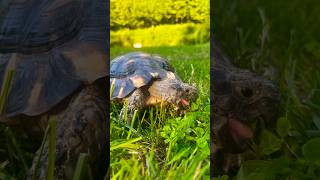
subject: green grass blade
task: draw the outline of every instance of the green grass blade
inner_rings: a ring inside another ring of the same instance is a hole
[[[137,110],[135,110],[134,113],[130,127],[127,137],[127,141],[131,136],[132,132],[132,130],[134,130],[133,126],[137,115]]]
[[[0,98],[0,113],[3,113],[4,112],[7,99],[7,98],[9,94],[11,83],[12,80],[14,75],[14,70],[8,70],[5,76],[3,84],[1,89]]]
[[[141,140],[143,138],[141,137],[137,137],[139,138],[134,138],[136,139],[129,140],[124,143],[119,144],[111,146],[110,151],[112,151],[119,148],[127,147],[131,147],[132,144],[136,142]]]
[[[33,173],[32,180],[36,180],[38,179],[37,177],[39,172],[40,160],[43,153],[47,138],[48,138],[48,135],[50,127],[48,126],[47,126],[42,142],[40,148],[39,156],[38,156],[34,171]]]
[[[19,159],[19,160],[21,163],[23,171],[26,172],[28,171],[28,167],[25,159],[22,152],[18,142],[17,141],[14,134],[12,132],[9,128],[6,128],[5,132],[4,132],[7,138],[7,146],[9,154],[11,157],[10,159],[17,156]]]
[[[170,161],[171,162],[169,162],[165,165],[169,165],[176,161],[177,161],[187,153],[190,151],[190,148],[187,148],[185,149],[174,156]]]
[[[112,97],[112,95],[114,91],[115,87],[115,78],[112,82],[110,90],[110,100]]]
[[[49,139],[49,146],[48,163],[48,174],[47,176],[48,180],[54,180],[55,161],[56,153],[56,125],[57,123],[55,117],[51,117],[49,123],[50,130]]]
[[[13,177],[8,175],[9,174],[7,174],[0,172],[0,179],[5,180],[15,180],[17,179]]]
[[[89,158],[88,154],[84,153],[81,153],[79,156],[75,171],[74,175],[73,180],[79,180],[84,179],[86,178],[84,177],[88,175],[86,170],[90,170],[88,168],[88,156]]]

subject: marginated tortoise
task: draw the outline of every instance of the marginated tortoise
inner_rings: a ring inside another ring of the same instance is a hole
[[[110,85],[114,88],[110,99],[116,101],[123,103],[126,99],[128,102],[128,117],[127,121],[130,121],[135,110],[139,111],[147,107],[162,103],[165,105],[173,105],[177,110],[186,109],[190,104],[193,101],[197,98],[197,90],[195,86],[183,82],[179,77],[167,60],[157,55],[152,55],[140,52],[133,52],[115,58],[111,63],[110,74]],[[123,115],[124,115],[125,106],[121,113],[121,118],[124,119]]]

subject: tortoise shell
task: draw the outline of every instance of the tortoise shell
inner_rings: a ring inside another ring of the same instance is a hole
[[[147,54],[140,52],[132,52],[134,53],[129,53],[122,56],[116,58],[111,62],[110,73],[110,85],[114,87],[112,94],[111,99],[119,99],[127,97],[131,93],[136,89],[147,85],[152,83],[153,80],[160,80],[166,78],[168,74],[167,72],[174,72],[174,70],[166,60],[160,56]],[[178,78],[177,76],[174,78]]]
[[[97,79],[107,75],[107,32],[107,5],[106,1],[93,0],[48,0],[44,1],[34,0],[9,0],[1,2],[0,13],[0,83],[1,89],[7,70],[14,70],[14,75],[7,100],[4,114],[8,117],[20,114],[31,115],[38,115],[47,111],[78,89],[84,84],[91,83]]]

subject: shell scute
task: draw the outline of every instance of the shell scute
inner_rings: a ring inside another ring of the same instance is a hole
[[[153,80],[157,80],[162,79],[167,77],[168,71],[174,71],[172,67],[168,63],[167,61],[159,56],[146,54],[139,52],[132,52],[134,53],[129,53],[122,56],[117,57],[111,62],[110,75],[111,76],[110,83],[114,82],[115,86],[114,91],[111,98],[123,98],[127,96],[136,89],[147,85],[152,83]]]
[[[0,26],[0,89],[2,85],[8,69],[13,69],[14,73],[11,83],[10,90],[7,100],[4,115],[9,117],[21,114],[32,116],[41,114],[47,112],[68,96],[75,92],[82,87],[108,75],[107,60],[108,55],[106,50],[107,28],[108,17],[107,10],[109,4],[107,1],[91,0],[49,0],[45,1],[31,0],[8,0],[0,4]]]

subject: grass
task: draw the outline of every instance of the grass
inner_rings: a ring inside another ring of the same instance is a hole
[[[144,112],[136,113],[134,120],[130,126],[119,121],[119,113],[122,106],[112,103],[111,107],[110,146],[110,153],[111,159],[110,163],[112,170],[111,179],[197,179],[208,179],[210,174],[209,169],[209,162],[210,150],[209,143],[210,125],[210,120],[209,116],[210,112],[209,89],[210,85],[209,70],[209,43],[208,44],[184,46],[143,48],[138,50],[143,52],[159,54],[163,57],[167,58],[184,82],[192,83],[196,83],[199,93],[199,98],[192,106],[191,111],[182,117],[176,117],[170,108],[164,108],[160,106],[148,109]],[[138,49],[114,47],[111,50],[111,59],[117,56],[129,52],[136,51]]]
[[[55,168],[56,152],[56,132],[57,122],[55,118],[56,117],[51,117],[49,121],[49,127],[50,131],[49,138],[49,142],[48,149],[49,147],[48,158],[48,165],[47,176],[48,180],[53,180],[55,176],[54,175]]]
[[[26,177],[28,170],[28,163],[32,161],[33,153],[35,150],[31,145],[33,141],[29,139],[29,143],[22,143],[27,141],[26,134],[19,132],[15,132],[1,124],[0,129],[0,134],[2,135],[0,139],[0,162],[1,160],[0,169],[0,179],[9,179],[7,180],[16,179],[22,179]],[[10,91],[11,86],[11,82],[13,78],[14,72],[13,70],[9,68],[4,77],[3,84],[1,89],[0,102],[0,112],[3,112],[5,110],[5,106],[7,99],[7,97]]]
[[[250,69],[261,74],[265,74],[279,85],[282,96],[280,113],[276,128],[271,131],[264,131],[256,145],[253,160],[247,160],[242,166],[235,177],[229,179],[317,179],[320,175],[320,95],[320,75],[319,71],[320,65],[320,40],[318,33],[320,26],[318,15],[320,9],[319,2],[314,0],[303,2],[296,0],[290,1],[286,0],[280,1],[263,1],[253,0],[246,2],[226,0],[217,0],[214,5],[213,21],[214,33],[226,51],[238,66]],[[220,178],[228,180],[228,175]]]
[[[110,32],[110,45],[112,46],[131,47],[135,44],[140,44],[145,47],[173,46],[177,46],[181,44],[199,44],[204,43],[209,41],[210,37],[210,29],[208,24],[200,24],[186,23],[184,24],[164,25],[160,25],[153,27],[141,29],[124,29]]]
[[[28,140],[22,135],[12,131],[10,128],[5,127],[1,127],[0,131],[1,137],[0,142],[1,140],[0,155],[1,164],[0,171],[0,179],[22,179],[26,176],[28,168],[32,159],[35,154],[31,153],[36,151],[36,149],[30,145],[35,143],[31,140]]]
[[[37,159],[36,166],[33,173],[32,179],[38,179],[39,173],[40,164],[40,160],[43,155],[44,148],[48,148],[48,160],[47,179],[51,180],[55,179],[55,170],[56,148],[56,128],[57,124],[55,117],[50,117],[49,124],[45,132],[43,137],[38,138],[29,138],[26,134],[22,133],[17,133],[13,131],[8,127],[0,126],[0,133],[4,135],[0,140],[1,141],[0,152],[1,152],[0,157],[1,161],[0,168],[0,179],[14,180],[15,179],[24,179],[27,177],[29,169],[31,166],[32,160],[36,157]],[[78,161],[75,170],[73,180],[83,179],[93,179],[91,169],[88,165],[88,155],[85,153],[80,153]],[[42,138],[42,142],[39,151],[40,156],[35,156],[39,143],[40,138]],[[48,142],[48,146],[44,145]],[[3,143],[1,142],[6,141]]]

